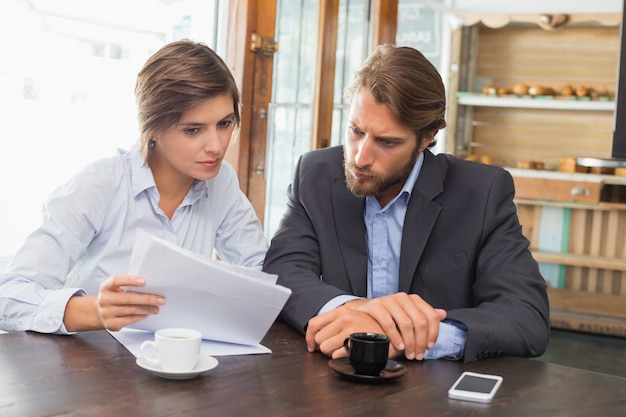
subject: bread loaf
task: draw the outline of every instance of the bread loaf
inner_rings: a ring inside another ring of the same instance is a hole
[[[564,96],[571,96],[575,94],[575,90],[574,90],[573,86],[569,85],[565,85],[561,90],[561,95]]]
[[[521,95],[525,95],[529,94],[529,86],[525,84],[519,83],[521,84],[516,84],[513,88],[513,93],[516,94]]]
[[[528,94],[535,96],[555,95],[555,92],[553,88],[538,85],[534,85],[528,88]]]

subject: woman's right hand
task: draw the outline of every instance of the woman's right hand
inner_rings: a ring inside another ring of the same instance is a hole
[[[102,329],[117,331],[126,326],[144,319],[150,315],[158,314],[160,307],[165,304],[165,298],[161,295],[142,293],[133,291],[131,287],[141,287],[145,285],[145,278],[133,275],[114,275],[105,280],[101,285],[97,296],[75,296],[70,299],[66,307],[64,322],[66,329],[71,332],[76,331]]]
[[[130,324],[144,319],[150,315],[158,314],[160,307],[165,304],[165,298],[159,295],[142,293],[133,291],[131,287],[141,287],[145,285],[145,278],[132,275],[116,275],[107,279],[101,284],[97,300],[97,308],[100,321],[105,329],[116,331]]]

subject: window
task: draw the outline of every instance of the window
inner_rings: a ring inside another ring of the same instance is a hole
[[[398,9],[398,23],[396,37],[396,45],[409,46],[420,51],[439,71],[445,84],[447,85],[448,75],[447,69],[449,62],[448,58],[450,54],[450,33],[448,21],[449,17],[448,11],[440,1],[399,0]],[[445,131],[440,131],[437,136],[435,145],[431,150],[435,153],[443,152],[445,148]]]
[[[297,2],[278,0],[276,37],[281,49],[274,59],[274,78],[267,151],[268,160],[266,165],[268,169],[264,224],[266,235],[270,238],[275,232],[286,206],[286,190],[291,181],[299,156],[312,148],[312,109],[314,94],[317,47],[319,2],[311,0]],[[343,103],[343,89],[367,54],[367,41],[369,37],[369,0],[341,0],[339,4],[337,57],[334,93],[333,128],[332,146],[341,143],[345,124],[344,115],[346,107]]]
[[[369,0],[348,0],[341,1],[339,6],[338,33],[338,40],[336,62],[334,97],[331,145],[343,144],[344,131],[346,126],[348,113],[348,105],[344,100],[343,95],[345,87],[351,82],[356,72],[362,65],[365,58],[369,55],[370,23],[371,8]]]
[[[0,188],[4,201],[0,208],[0,271],[4,270],[4,265],[20,246],[25,236],[41,222],[41,206],[47,195],[91,161],[113,155],[117,148],[129,148],[137,138],[134,86],[136,75],[147,58],[165,43],[184,37],[204,42],[223,56],[226,28],[221,25],[228,10],[227,1],[213,0],[38,0],[3,0],[0,4],[0,100],[3,138],[0,153]]]
[[[266,153],[267,157],[266,165],[267,169],[264,229],[267,236],[271,237],[275,232],[286,205],[286,190],[291,181],[292,175],[299,156],[311,148],[312,115],[311,108],[314,95],[317,48],[318,2],[314,0],[305,0],[297,2],[288,0],[278,0],[277,5],[276,27],[275,36],[280,46],[279,53],[274,55],[272,93],[272,100],[269,111]]]

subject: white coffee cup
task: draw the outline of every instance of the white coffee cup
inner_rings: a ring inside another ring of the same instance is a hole
[[[202,336],[201,333],[195,330],[182,328],[168,328],[166,329],[161,329],[155,332],[154,340],[144,341],[141,345],[141,351],[143,359],[151,365],[159,367],[165,371],[170,372],[187,372],[193,370],[199,360]]]

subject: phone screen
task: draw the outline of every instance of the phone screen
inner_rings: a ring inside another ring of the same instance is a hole
[[[494,379],[490,378],[486,378],[469,375],[465,375],[458,385],[456,387],[457,390],[469,391],[483,393],[487,394],[490,393],[498,381]]]

